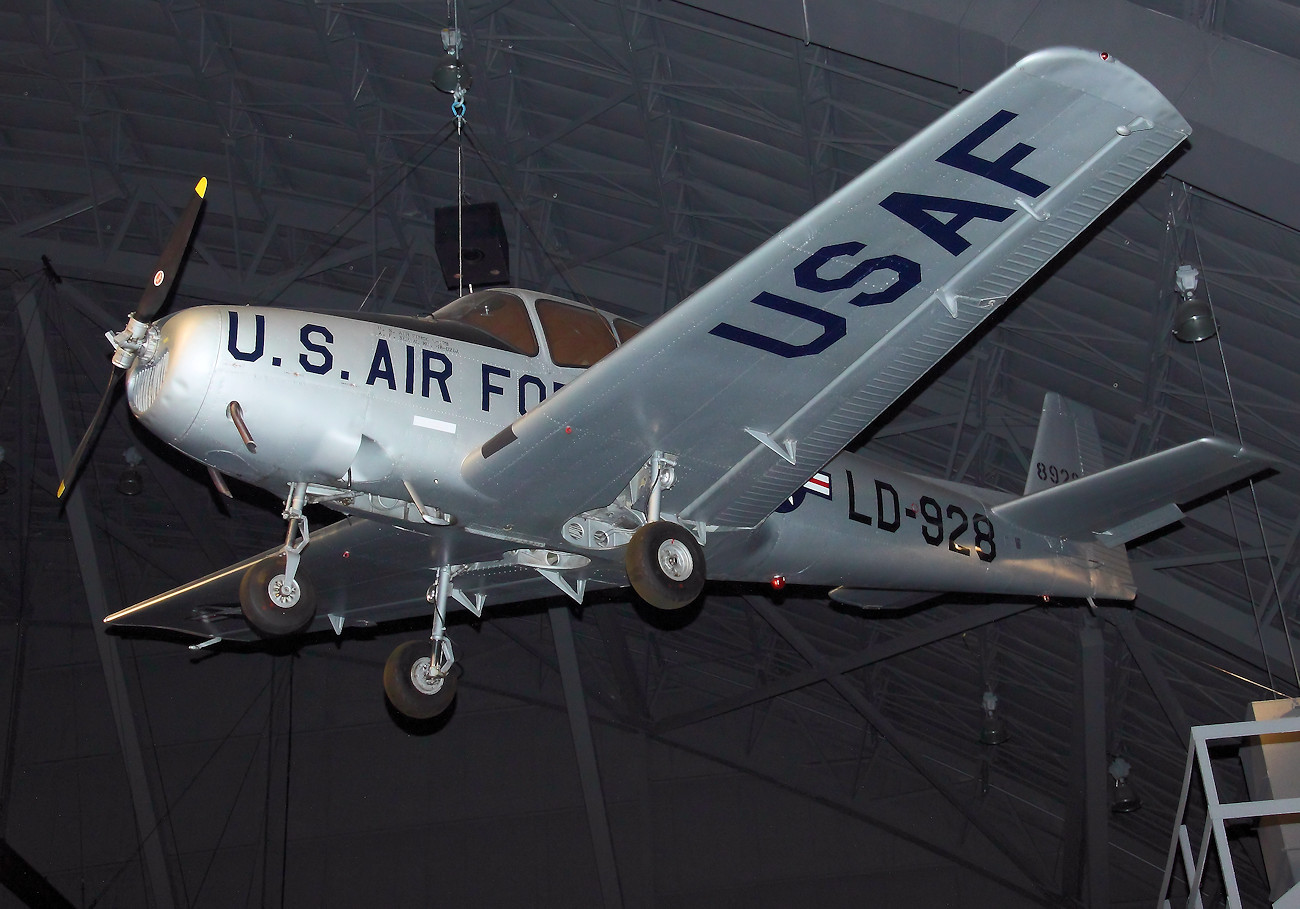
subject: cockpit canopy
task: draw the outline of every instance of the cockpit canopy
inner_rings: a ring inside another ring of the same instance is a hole
[[[607,355],[639,331],[640,327],[629,321],[616,318],[610,319],[595,309],[574,303],[538,296],[534,302],[537,318],[551,359],[555,366],[585,368]],[[536,356],[541,351],[533,320],[523,299],[513,292],[493,289],[474,292],[458,299],[436,311],[433,317],[439,323],[459,323],[485,333],[505,349],[524,356]]]

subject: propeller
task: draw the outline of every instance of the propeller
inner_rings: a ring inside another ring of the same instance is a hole
[[[85,458],[106,419],[115,388],[135,359],[145,341],[150,327],[165,303],[188,246],[207,189],[207,177],[202,177],[196,185],[193,196],[178,220],[158,260],[153,274],[135,310],[128,318],[126,326],[119,333],[105,333],[115,350],[107,384],[91,422],[72,457],[66,466],[56,494],[60,502],[66,497],[79,474]]]

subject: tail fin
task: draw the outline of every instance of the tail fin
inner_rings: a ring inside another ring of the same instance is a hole
[[[1045,396],[1024,495],[1028,496],[1072,480],[1098,473],[1104,469],[1100,440],[1092,411],[1083,405],[1066,399],[1054,392],[1048,392]]]
[[[1227,439],[1203,438],[1108,469],[1102,470],[1100,444],[1091,410],[1051,392],[1046,396],[1025,497],[996,506],[991,513],[1028,530],[1068,539],[1097,542],[1113,548],[1182,518],[1181,505],[1269,469],[1274,461],[1266,455]]]
[[[1135,590],[1124,544],[1182,518],[1180,505],[1271,468],[1271,458],[1225,439],[1204,438],[1109,469],[1103,469],[1099,437],[1091,410],[1049,392],[1045,400],[1024,497],[993,507],[991,515],[1029,531],[1076,542],[1088,564],[1095,596],[1131,599]]]

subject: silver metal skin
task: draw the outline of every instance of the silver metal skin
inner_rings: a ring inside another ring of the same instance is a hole
[[[634,337],[623,352],[595,365],[583,379],[512,426],[517,442],[486,458],[473,454],[462,467],[467,480],[490,499],[511,502],[517,521],[549,521],[556,488],[600,508],[615,499],[621,485],[655,447],[679,455],[678,483],[665,496],[665,511],[706,526],[753,528],[908,389],[1191,132],[1187,122],[1148,84],[1124,65],[1084,51],[1057,49],[1030,55]],[[936,207],[926,233],[883,205],[907,193],[915,220],[926,222],[917,198],[942,196],[962,213]],[[866,261],[885,256],[915,264],[906,277],[884,266],[853,282]],[[891,302],[861,304],[862,293],[886,300],[918,272],[916,283]],[[957,163],[994,174],[996,180],[938,161],[946,155]],[[818,251],[841,252],[816,269]]]
[[[334,627],[428,614],[424,592],[438,574],[431,676],[446,675],[444,611],[627,584],[622,550],[637,527],[658,519],[675,521],[704,545],[710,578],[837,587],[835,598],[869,607],[885,589],[905,597],[948,591],[1130,599],[1135,593],[1122,543],[1175,518],[1192,491],[1214,489],[1267,467],[1267,459],[1211,439],[1104,472],[1090,413],[1049,395],[1025,498],[914,476],[840,450],[1181,142],[1191,130],[1175,109],[1133,70],[1103,56],[1064,48],[1031,55],[592,367],[556,366],[561,337],[548,335],[537,306],[555,298],[512,289],[527,315],[523,333],[486,340],[478,331],[493,318],[476,294],[432,321],[274,310],[266,307],[196,306],[154,324],[159,336],[131,366],[127,385],[131,407],[143,424],[168,443],[212,469],[349,515],[294,552],[294,526],[302,513],[289,495],[285,516],[292,522],[286,546],[119,612],[111,624],[169,627],[206,638],[250,639],[239,614],[198,608],[228,600],[247,567],[275,555],[295,556],[320,599],[312,628]],[[691,576],[690,549],[666,544],[653,553],[661,572],[671,580]]]

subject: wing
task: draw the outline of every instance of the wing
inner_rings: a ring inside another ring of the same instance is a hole
[[[1182,518],[1179,506],[1271,468],[1272,462],[1266,455],[1221,438],[1204,438],[1044,490],[992,508],[993,515],[1031,531],[1069,539],[1091,538],[1111,546],[1120,545]]]
[[[299,576],[307,579],[317,598],[317,614],[309,630],[373,625],[378,622],[432,614],[425,593],[436,578],[436,566],[444,559],[459,565],[454,587],[472,599],[476,594],[490,595],[493,605],[559,595],[564,589],[533,566],[503,558],[502,544],[452,528],[433,534],[351,516],[312,534],[310,544],[303,550]],[[278,547],[105,617],[110,626],[159,629],[212,639],[251,641],[259,638],[244,619],[239,604],[239,585],[247,569],[263,560],[278,558],[282,550]],[[584,584],[590,589],[621,583],[620,569],[595,561],[585,569],[564,571],[566,585]]]
[[[574,514],[609,504],[656,449],[678,456],[676,484],[663,496],[663,512],[716,527],[749,527],[758,524],[1189,134],[1188,124],[1155,89],[1124,65],[1084,51],[1057,49],[1028,57],[674,309],[466,459],[462,468],[467,481],[537,530],[555,535],[557,507]]]

